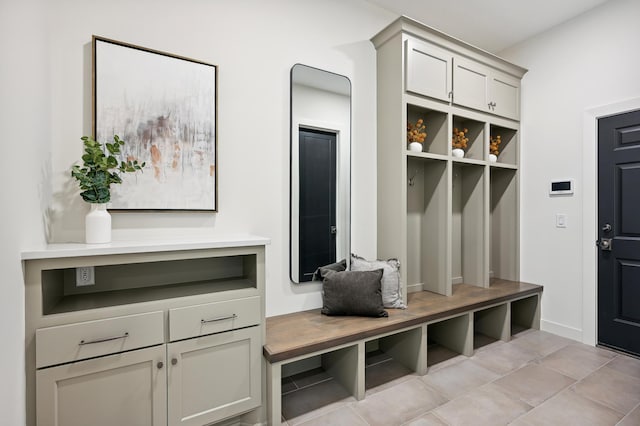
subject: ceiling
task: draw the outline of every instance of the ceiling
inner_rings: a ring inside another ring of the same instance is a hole
[[[398,15],[404,15],[493,53],[498,53],[504,49],[571,19],[609,0],[448,0],[366,0]]]

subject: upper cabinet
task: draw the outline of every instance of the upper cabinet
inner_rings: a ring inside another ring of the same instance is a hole
[[[373,40],[377,47],[389,41],[393,43],[398,33],[392,33],[400,27],[401,40],[404,44],[404,89],[409,94],[427,97],[451,104],[518,121],[520,117],[520,81],[526,70],[479,49],[404,17],[402,17],[380,33]]]
[[[508,74],[491,68],[480,63],[462,58],[455,58],[453,70],[453,103],[459,105],[505,117],[510,119],[519,120],[520,91],[520,80]]]
[[[405,41],[406,51],[406,90],[413,93],[430,97],[446,101],[450,101],[452,94],[452,71],[453,57],[451,53],[424,42],[414,39],[408,39]]]

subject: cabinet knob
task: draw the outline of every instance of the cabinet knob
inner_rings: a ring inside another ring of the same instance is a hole
[[[172,358],[171,360],[171,364],[175,366],[178,362],[179,361],[175,358]]]
[[[160,369],[162,369],[164,365],[162,361],[159,361],[157,364],[157,368]]]

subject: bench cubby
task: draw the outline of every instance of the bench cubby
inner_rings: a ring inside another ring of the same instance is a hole
[[[321,315],[319,309],[299,312],[267,318],[266,344],[263,349],[267,373],[268,425],[279,425],[284,414],[290,416],[303,414],[302,410],[293,411],[288,409],[290,385],[293,376],[308,371],[308,376],[321,375],[322,386],[335,386],[335,399],[326,404],[349,398],[362,400],[368,390],[398,378],[402,374],[428,375],[428,368],[454,356],[473,356],[474,345],[480,344],[483,338],[508,340],[512,332],[523,328],[539,328],[539,309],[541,286],[514,281],[493,280],[491,287],[486,288],[465,284],[454,285],[451,297],[425,291],[410,293],[407,310],[388,309],[389,318],[347,317],[332,317]],[[310,386],[305,392],[314,392],[314,386]],[[306,407],[306,412],[320,407]],[[326,393],[317,388],[318,394]],[[383,364],[387,367],[382,374]]]
[[[510,323],[511,327],[510,334],[514,335],[527,329],[540,329],[540,294],[536,294],[531,296],[512,301],[511,303],[511,307]]]
[[[509,316],[510,307],[508,303],[504,303],[499,305],[474,312],[473,326],[474,334],[474,340],[473,344],[474,350],[499,340],[508,341],[511,335],[510,324],[508,320]]]

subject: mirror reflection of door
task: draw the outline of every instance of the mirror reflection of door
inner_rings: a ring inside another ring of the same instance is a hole
[[[299,186],[300,190],[299,209],[299,278],[301,282],[311,281],[313,274],[319,265],[325,265],[336,262],[336,134],[310,129],[299,129]]]
[[[351,82],[344,76],[296,63],[291,70],[290,175],[290,278],[294,283],[308,282],[318,267],[344,259],[348,259],[350,248],[351,104]]]

